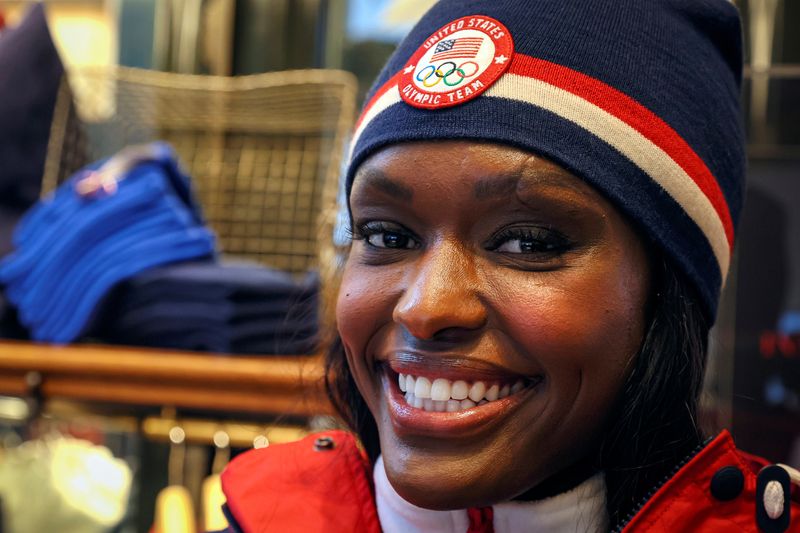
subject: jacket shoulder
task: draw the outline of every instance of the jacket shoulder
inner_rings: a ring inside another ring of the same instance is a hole
[[[765,460],[738,450],[728,432],[724,431],[688,462],[649,499],[622,531],[626,533],[643,531],[654,532],[696,531],[713,532],[743,531],[800,532],[800,487],[793,483],[787,470],[779,466],[771,465]],[[765,505],[764,487],[771,481],[778,481],[784,496],[782,510],[775,508],[777,499],[770,502],[775,519],[768,516]]]
[[[368,460],[352,434],[341,431],[327,431],[311,435],[297,442],[275,445],[238,455],[222,473],[222,485],[226,498],[227,515],[232,522],[232,529],[252,533],[265,531],[308,532],[364,531],[378,533],[380,529],[371,484],[371,470]]]

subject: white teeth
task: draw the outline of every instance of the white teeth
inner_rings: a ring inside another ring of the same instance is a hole
[[[455,400],[461,400],[466,399],[469,393],[469,386],[466,381],[458,380],[453,383],[451,389],[451,397]]]
[[[496,401],[499,397],[499,391],[500,389],[498,384],[494,384],[488,388],[485,394],[485,399],[489,401]]]
[[[432,379],[425,377],[415,377],[405,374],[398,374],[398,385],[408,404],[413,407],[431,412],[455,412],[483,405],[519,392],[525,388],[524,380],[518,380],[512,385],[507,383],[501,386],[497,383],[488,383],[481,381],[476,381],[471,384],[463,380],[457,380],[453,382],[445,378]]]
[[[413,376],[411,375],[407,375],[406,380],[406,391],[414,392],[415,388],[415,380]]]
[[[414,393],[418,398],[427,399],[431,397],[431,383],[429,379],[424,377],[418,377],[415,382]]]
[[[431,388],[430,395],[433,400],[442,401],[446,401],[450,399],[451,395],[451,388],[449,380],[442,378],[438,378],[433,381]]]
[[[485,383],[481,381],[476,381],[472,386],[469,391],[469,399],[474,402],[478,402],[483,398],[486,391],[486,387]]]

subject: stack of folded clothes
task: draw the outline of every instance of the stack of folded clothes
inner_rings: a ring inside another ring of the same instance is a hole
[[[113,310],[90,334],[102,341],[134,345],[242,354],[305,354],[313,352],[316,343],[317,323],[318,277],[310,273],[303,281],[297,282],[288,274],[255,264],[234,263],[196,262],[165,266],[150,270],[122,283],[108,301],[107,307]]]
[[[24,327],[18,321],[16,310],[6,299],[3,293],[0,291],[0,339],[14,339],[23,340],[28,339],[28,334]]]
[[[16,307],[19,319],[35,340],[64,343],[79,339],[97,314],[99,306],[110,290],[120,282],[154,267],[176,262],[213,257],[215,253],[215,237],[203,224],[198,205],[192,197],[188,178],[178,168],[176,156],[167,144],[155,143],[150,145],[126,149],[106,162],[78,173],[26,213],[14,232],[14,251],[0,262],[0,285],[4,285],[6,298]]]

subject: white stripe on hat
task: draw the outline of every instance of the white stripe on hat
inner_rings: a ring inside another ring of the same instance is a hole
[[[395,84],[387,90],[373,102],[359,120],[357,127],[353,135],[350,147],[350,153],[347,160],[352,160],[352,151],[364,130],[375,117],[391,106],[402,101],[399,90],[399,86]]]
[[[730,260],[730,249],[722,221],[707,196],[687,173],[666,152],[624,121],[579,96],[535,78],[507,73],[484,93],[484,97],[499,97],[528,103],[552,112],[574,123],[613,147],[626,157],[657,183],[675,200],[702,231],[709,243],[720,267],[723,285],[728,271]]]

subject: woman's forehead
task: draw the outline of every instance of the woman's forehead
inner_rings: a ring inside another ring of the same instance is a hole
[[[355,176],[352,192],[353,200],[357,202],[361,196],[375,193],[401,201],[412,202],[415,196],[429,192],[441,193],[443,190],[461,194],[469,192],[475,200],[488,200],[536,193],[542,189],[561,189],[574,195],[587,196],[592,199],[599,196],[590,185],[553,162],[523,150],[503,145],[470,141],[425,141],[394,145],[378,151],[360,166]]]

